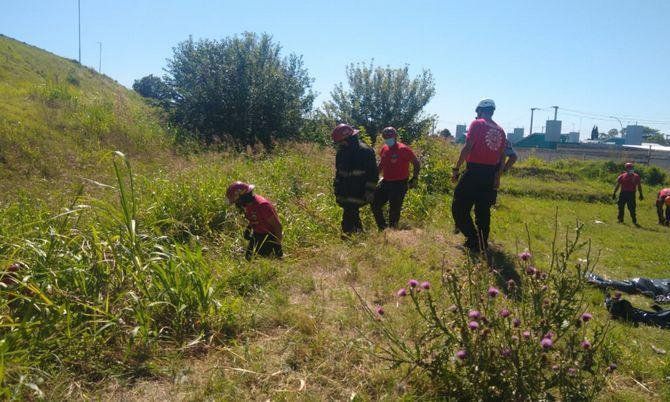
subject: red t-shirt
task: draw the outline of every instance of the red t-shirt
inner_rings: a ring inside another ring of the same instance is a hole
[[[617,181],[621,186],[621,191],[631,192],[635,192],[636,188],[640,183],[640,176],[636,173],[632,173],[624,172],[618,176]]]
[[[660,190],[658,194],[658,199],[661,199],[662,197],[666,197],[670,196],[670,188],[665,188],[661,190]]]
[[[384,179],[387,181],[394,181],[405,180],[409,178],[409,165],[416,157],[410,146],[397,142],[394,146],[390,147],[386,145],[383,146],[380,151],[380,165]]]
[[[489,165],[498,165],[500,161],[506,146],[506,136],[503,129],[494,122],[483,119],[476,119],[470,125],[466,139],[467,142],[472,144],[472,149],[466,160],[468,162]]]
[[[249,222],[254,232],[259,234],[272,233],[272,229],[271,222],[278,222],[279,220],[278,216],[274,207],[268,200],[258,195],[254,195],[254,202],[245,206],[245,217]]]

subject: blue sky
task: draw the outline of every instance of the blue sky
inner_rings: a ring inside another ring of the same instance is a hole
[[[327,99],[334,85],[345,80],[345,66],[352,62],[374,62],[379,65],[402,66],[409,63],[412,73],[429,68],[435,78],[436,94],[426,111],[440,115],[439,128],[448,128],[453,132],[456,124],[470,122],[476,101],[487,96],[496,100],[498,108],[494,118],[508,131],[515,127],[529,127],[531,107],[548,108],[535,113],[534,131],[540,131],[546,119],[554,116],[551,105],[558,105],[564,132],[581,130],[584,139],[596,123],[602,131],[619,127],[619,121],[606,116],[618,116],[624,125],[636,120],[670,134],[670,112],[667,105],[670,94],[670,1],[664,0],[552,0],[406,1],[386,0],[276,1],[82,0],[82,63],[98,68],[98,42],[102,42],[102,71],[129,88],[134,80],[150,73],[160,74],[175,45],[188,37],[217,39],[247,31],[271,33],[285,51],[302,55],[318,93],[317,106]],[[77,0],[3,0],[0,15],[0,33],[34,45],[65,57],[77,59]]]

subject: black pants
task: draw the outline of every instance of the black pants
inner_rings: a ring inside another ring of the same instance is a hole
[[[656,202],[657,212],[659,223],[663,224],[667,224],[666,225],[670,223],[670,206],[665,206],[665,217],[663,214],[663,208],[664,204],[663,200],[661,200]]]
[[[390,181],[383,180],[375,191],[374,198],[372,205],[372,209],[378,228],[382,230],[389,226],[392,228],[397,228],[399,222],[402,206],[408,187],[408,180]],[[386,203],[389,203],[389,217],[388,224],[384,215],[383,208]]]
[[[631,217],[633,223],[637,223],[636,214],[636,208],[635,191],[621,191],[619,195],[618,202],[618,221],[623,223],[624,215],[624,206],[628,206],[627,207],[630,213]]]
[[[265,257],[283,257],[283,252],[281,244],[276,241],[273,235],[266,233],[252,233],[249,239],[249,243],[246,250],[245,257],[248,261],[255,255],[259,255]]]
[[[496,193],[493,188],[496,171],[496,166],[468,163],[467,168],[454,190],[454,196],[452,204],[452,214],[456,226],[467,239],[467,245],[472,248],[487,248],[490,229],[490,210]],[[474,205],[476,226],[470,214]]]
[[[349,203],[341,204],[343,211],[341,227],[344,234],[348,234],[357,233],[362,231],[362,223],[360,218],[360,214],[359,210],[361,206],[357,204]]]

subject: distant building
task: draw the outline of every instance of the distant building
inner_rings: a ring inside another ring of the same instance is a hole
[[[466,125],[457,125],[456,128],[456,137],[455,135],[456,142],[465,142],[466,132],[467,128]]]
[[[524,132],[524,128],[514,128],[514,130],[512,133],[508,133],[507,135],[507,139],[513,144],[517,143],[518,142],[523,139]]]
[[[545,139],[547,142],[551,142],[556,143],[561,142],[561,128],[562,122],[559,120],[546,120],[546,128]]]
[[[578,132],[573,132],[575,131],[568,133],[567,143],[579,143],[580,141],[580,133]]]
[[[643,126],[635,125],[628,125],[625,130],[625,137],[624,137],[626,145],[641,145],[643,137],[644,130]]]

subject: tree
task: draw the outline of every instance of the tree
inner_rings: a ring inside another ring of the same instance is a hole
[[[600,134],[601,139],[604,141],[606,141],[614,138],[618,136],[619,132],[619,131],[613,128],[614,129],[610,129],[607,133],[604,133]]]
[[[670,144],[670,143],[664,134],[661,133],[660,130],[645,126],[643,126],[643,137],[645,141],[651,143],[655,143],[666,146]]]
[[[312,81],[303,65],[302,58],[292,54],[284,58],[280,57],[280,46],[267,34],[258,35],[249,32],[220,40],[200,40],[195,42],[190,38],[173,49],[173,56],[168,61],[166,81],[174,93],[172,118],[179,124],[207,142],[219,139],[230,139],[241,145],[252,145],[259,141],[270,148],[277,139],[291,138],[299,132],[305,115],[311,110],[314,96],[310,89]]]
[[[450,130],[445,128],[438,133],[440,137],[448,138],[452,137]]]
[[[173,94],[171,89],[168,84],[164,82],[161,78],[151,74],[138,80],[134,80],[133,89],[143,97],[157,100],[163,102],[168,102],[172,100]]]
[[[598,140],[599,136],[598,128],[599,127],[595,126],[592,128],[591,135],[591,140]]]
[[[334,120],[364,127],[373,142],[384,127],[393,126],[399,129],[404,129],[406,133],[405,141],[410,142],[419,136],[427,134],[436,119],[435,115],[423,115],[423,109],[433,96],[435,91],[432,75],[429,70],[424,70],[419,76],[413,79],[409,75],[408,66],[396,69],[379,67],[375,68],[372,63],[368,66],[361,64],[350,64],[346,70],[348,85],[346,90],[340,82],[331,93],[332,100],[325,103],[324,107],[326,111]]]

